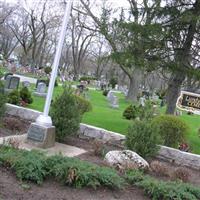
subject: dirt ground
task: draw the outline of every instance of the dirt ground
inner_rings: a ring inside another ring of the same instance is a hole
[[[0,199],[3,200],[148,200],[148,198],[144,196],[142,191],[136,188],[132,187],[127,188],[123,190],[112,190],[101,188],[96,190],[87,188],[81,189],[77,189],[66,186],[61,185],[51,180],[46,180],[43,184],[39,186],[35,184],[30,183],[26,184],[22,184],[21,182],[17,181],[14,175],[9,171],[3,168],[0,168]],[[28,185],[31,188],[26,189]]]

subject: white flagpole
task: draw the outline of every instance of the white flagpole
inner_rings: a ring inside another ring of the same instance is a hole
[[[47,96],[46,98],[44,110],[42,115],[39,116],[36,120],[37,123],[43,125],[48,126],[52,126],[52,121],[50,116],[48,116],[51,102],[54,88],[55,82],[57,75],[58,68],[62,50],[63,45],[65,36],[66,34],[66,29],[69,19],[71,10],[72,2],[74,0],[68,0],[68,1],[64,15],[63,21],[60,33],[59,39],[55,56],[52,68],[51,78],[50,79]]]

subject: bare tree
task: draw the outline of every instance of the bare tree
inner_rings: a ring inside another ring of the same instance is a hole
[[[1,55],[2,53],[5,59],[6,59],[11,55],[18,43],[14,37],[12,32],[11,32],[9,28],[9,24],[11,19],[12,14],[16,8],[17,7],[11,6],[9,5],[4,2],[0,2],[0,38],[0,49]]]

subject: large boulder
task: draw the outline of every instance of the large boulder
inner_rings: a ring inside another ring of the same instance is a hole
[[[145,160],[140,156],[136,153],[132,151],[128,150],[119,151],[115,150],[116,151],[112,151],[108,152],[105,156],[105,160],[106,162],[109,166],[115,167],[121,170],[132,169],[148,169],[149,167],[149,165],[146,160]]]

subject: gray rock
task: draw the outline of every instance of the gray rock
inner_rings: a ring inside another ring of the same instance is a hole
[[[107,153],[104,159],[108,165],[115,167],[116,167],[123,170],[128,169],[148,169],[149,167],[149,165],[146,160],[145,160],[140,156],[136,153],[132,151],[128,150],[119,151],[115,150],[117,151],[111,151]]]

